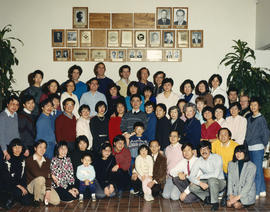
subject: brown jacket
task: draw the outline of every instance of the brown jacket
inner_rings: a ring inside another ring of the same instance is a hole
[[[167,163],[166,160],[165,156],[161,155],[163,154],[158,153],[158,155],[155,162],[154,161],[153,174],[153,180],[157,181],[158,184],[165,184],[166,178]]]

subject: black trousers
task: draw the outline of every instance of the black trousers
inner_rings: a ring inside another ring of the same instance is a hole
[[[123,191],[128,190],[130,189],[131,179],[130,174],[129,176],[129,171],[125,171],[122,169],[120,167],[116,173],[114,173],[113,180],[114,181],[117,188],[119,190]]]

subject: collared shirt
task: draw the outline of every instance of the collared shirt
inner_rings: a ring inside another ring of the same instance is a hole
[[[46,160],[42,155],[42,159],[40,160],[39,161],[36,154],[33,155],[33,160],[36,160],[39,166],[41,167],[44,161],[45,163],[46,161]]]
[[[27,108],[25,108],[22,110],[28,114],[31,114],[31,110],[30,112]]]
[[[64,111],[63,114],[70,119],[73,119],[73,113],[71,116]]]
[[[15,111],[13,114],[6,108],[5,111],[8,117],[10,117],[14,118],[16,113]]]
[[[154,162],[156,161],[158,154],[157,152],[154,156],[152,153],[152,155]]]
[[[140,112],[140,109],[136,110],[132,109],[132,113],[134,114],[135,112],[136,114]]]

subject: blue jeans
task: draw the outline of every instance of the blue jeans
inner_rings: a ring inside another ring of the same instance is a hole
[[[265,182],[264,178],[262,165],[264,156],[264,150],[258,150],[256,151],[249,151],[249,155],[251,160],[256,166],[256,174],[255,179],[256,191],[256,195],[259,195],[261,191],[262,192],[265,192],[266,190]]]
[[[47,142],[47,143],[46,153],[43,155],[51,160],[53,158],[54,154],[55,142]]]

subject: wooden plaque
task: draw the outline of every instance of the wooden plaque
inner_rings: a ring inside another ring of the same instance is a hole
[[[127,61],[132,62],[142,62],[146,61],[146,50],[144,49],[128,49],[127,54]]]
[[[163,52],[163,61],[168,62],[181,62],[182,60],[182,50],[180,49],[164,49]]]
[[[176,31],[177,35],[177,40],[176,44],[177,43],[176,47],[181,48],[188,48],[189,46],[189,31],[187,30],[178,30]]]
[[[91,49],[91,55],[90,59],[91,61],[100,62],[107,61],[108,59],[108,51],[105,49]]]
[[[147,28],[147,29],[151,28],[155,28],[155,13],[134,13],[134,28]]]
[[[161,45],[163,38],[162,40],[161,30],[149,30],[148,33],[148,46],[153,48],[157,48],[161,47]]]
[[[72,61],[89,61],[89,49],[83,49],[79,48],[81,49],[72,49]]]
[[[147,50],[146,56],[146,60],[149,61],[154,62],[158,62],[162,61],[163,58],[162,49],[157,49],[153,50]]]
[[[126,50],[124,49],[110,49],[109,60],[109,61],[114,62],[125,62],[126,60]]]
[[[70,61],[71,59],[71,49],[53,49],[53,57],[54,61]]]
[[[172,25],[173,23],[173,28],[187,29],[188,27],[188,8],[186,7],[177,7],[173,8],[173,20]]]
[[[163,47],[169,48],[167,47],[174,48],[175,46],[175,31],[173,30],[163,30]]]
[[[121,33],[121,47],[132,47],[133,45],[133,31],[131,30],[122,30]]]
[[[106,31],[107,30],[93,30],[92,33],[93,31],[92,41],[93,47],[105,47],[107,46]]]
[[[107,46],[110,47],[119,47],[120,45],[120,31],[118,30],[108,30],[107,33]]]
[[[73,28],[88,28],[88,7],[73,7]]]
[[[91,47],[92,45],[92,30],[80,30],[80,47]]]
[[[109,30],[110,26],[110,13],[89,13],[89,28],[108,28]]]
[[[133,25],[133,14],[131,13],[112,13],[112,28],[114,29],[116,29],[121,28],[119,29],[125,28],[123,29],[127,28],[131,28],[135,27]]]

